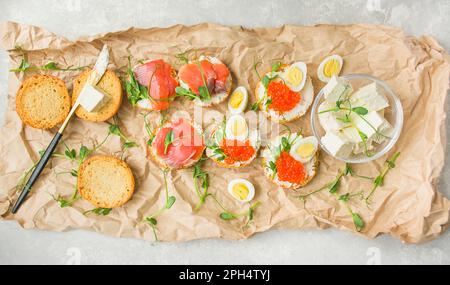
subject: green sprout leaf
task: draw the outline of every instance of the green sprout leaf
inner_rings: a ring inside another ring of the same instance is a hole
[[[341,180],[337,179],[331,183],[328,188],[329,188],[329,192],[332,193],[336,193],[338,189],[340,182],[340,181]]]
[[[220,214],[220,218],[223,220],[230,220],[235,219],[235,216],[231,213],[227,212],[223,212],[221,213]]]
[[[279,70],[281,66],[281,62],[277,62],[273,64],[272,63],[271,70],[272,72],[276,72],[279,71]]]
[[[167,154],[167,151],[169,146],[174,140],[174,134],[173,130],[171,130],[166,134],[164,142],[164,154]]]
[[[75,149],[66,149],[65,152],[65,156],[71,160],[75,160],[76,158],[76,153]]]
[[[258,110],[259,106],[258,102],[256,102],[251,105],[251,110],[256,112]]]
[[[268,86],[271,80],[269,76],[267,75],[266,75],[262,78],[261,82],[266,89],[267,89]]]
[[[170,209],[172,207],[176,200],[176,197],[172,196],[171,196],[169,197],[168,198],[166,204],[166,209]]]
[[[119,126],[115,124],[111,124],[109,128],[109,133],[117,136],[121,136],[121,132]]]
[[[360,215],[356,213],[352,213],[352,216],[353,222],[357,231],[359,232],[364,228],[365,224],[363,220],[360,216]]]
[[[201,86],[198,88],[199,92],[199,96],[202,102],[203,101],[210,101],[211,99],[210,93],[209,92],[206,86]]]
[[[181,97],[185,97],[190,100],[194,100],[194,99],[198,98],[196,94],[189,90],[182,87],[176,87],[175,92],[176,92],[176,96]]]
[[[108,215],[111,211],[113,209],[109,208],[104,208],[98,207],[100,208],[95,208],[91,210],[89,210],[83,213],[85,214],[85,215],[89,213],[93,213],[99,216],[104,216]]]
[[[359,115],[364,115],[368,114],[368,110],[366,108],[362,107],[354,107],[356,108],[352,108],[352,111]]]
[[[90,151],[89,150],[86,146],[82,145],[80,148],[79,153],[79,158],[80,162],[84,161],[89,154]]]
[[[347,194],[340,195],[338,198],[338,200],[342,201],[347,202],[350,200],[350,193],[345,193]]]
[[[138,145],[136,142],[132,141],[128,141],[124,143],[123,146],[125,149],[131,148],[133,147],[137,147]]]
[[[158,225],[157,224],[157,220],[155,218],[151,217],[147,217],[145,220],[150,224],[154,226]]]
[[[373,184],[374,182],[374,185],[378,187],[383,185],[384,179],[385,178],[381,175],[380,175],[375,178]]]
[[[42,66],[42,70],[59,70],[57,63],[53,61],[51,61],[46,64]]]
[[[31,66],[32,65],[28,62],[27,62],[25,58],[22,58],[21,62],[18,68],[12,69],[10,69],[10,72],[24,72],[29,70]]]
[[[288,139],[289,138],[283,137],[282,138],[281,142],[282,150],[283,151],[289,152],[291,148],[291,145]]]

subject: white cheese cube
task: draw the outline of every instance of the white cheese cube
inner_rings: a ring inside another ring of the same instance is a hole
[[[379,133],[382,135],[376,135],[373,140],[377,143],[379,144],[383,143],[386,139],[388,136],[388,138],[392,136],[394,129],[392,125],[386,120],[385,121],[381,127],[379,129]]]
[[[86,84],[83,88],[80,94],[77,99],[77,100],[84,109],[89,112],[93,112],[96,110],[100,109],[101,106],[107,101],[108,97],[98,88],[89,84]]]
[[[377,132],[381,131],[381,129],[390,125],[378,112],[373,111],[361,117],[355,114],[352,114],[352,119],[357,129],[366,135],[369,140],[374,140],[377,136]]]
[[[372,139],[368,139],[364,142],[360,134],[359,133],[357,128],[353,127],[349,127],[341,130],[342,133],[347,139],[355,144],[353,151],[354,154],[357,154],[365,152],[367,150],[373,150]]]
[[[328,131],[321,139],[321,141],[329,152],[334,156],[339,157],[346,158],[350,156],[354,147],[354,143],[349,141],[343,136],[336,132]]]
[[[378,111],[383,109],[389,106],[389,103],[387,99],[380,88],[380,86],[375,82],[367,85],[361,88],[352,94],[350,100],[353,107],[361,106],[365,108],[369,111]]]
[[[330,102],[336,102],[336,101],[345,99],[352,91],[353,93],[353,89],[350,83],[342,78],[335,76],[333,76],[330,80],[323,88],[324,96],[325,100],[329,101]]]
[[[320,112],[334,108],[335,108],[336,105],[332,103],[328,103],[326,100],[319,105],[318,110],[318,118],[321,125],[326,131],[337,131],[343,128],[348,125],[341,120],[337,120],[339,119],[337,118],[344,117],[345,113],[344,111],[339,111],[337,112],[333,111],[321,113]]]

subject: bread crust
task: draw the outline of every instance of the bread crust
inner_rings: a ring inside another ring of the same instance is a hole
[[[284,116],[273,116],[263,108],[262,103],[259,103],[258,106],[260,111],[269,119],[275,122],[280,123],[285,123],[294,121],[305,115],[305,113],[299,114],[294,117],[287,120],[282,117]],[[260,80],[256,85],[256,86],[254,90],[254,94],[256,102],[258,102],[259,98],[259,89],[261,84],[262,84]],[[283,63],[280,67],[280,70],[283,71],[290,65],[284,64]],[[307,76],[307,82],[304,84],[312,84],[312,80],[310,76]],[[264,76],[271,72],[270,69],[268,72],[264,74]],[[308,110],[309,109],[311,104],[309,104],[306,110]]]
[[[264,173],[268,180],[277,186],[286,189],[293,190],[297,190],[302,187],[306,186],[317,174],[317,170],[319,165],[319,152],[316,152],[315,156],[312,158],[314,171],[313,175],[308,176],[307,179],[298,184],[294,184],[291,186],[287,187],[278,182],[273,180],[271,176],[272,176],[266,169],[267,162],[266,158],[263,158],[263,163]]]
[[[178,71],[171,65],[172,69],[172,73],[171,75],[173,79],[177,82],[177,88],[179,85],[178,78],[177,73],[178,75]],[[162,111],[160,110],[156,110],[152,108],[150,108],[142,107],[136,104],[133,107],[143,111]],[[140,64],[135,65],[132,70],[133,70],[134,73],[135,68],[141,65],[152,61],[156,60],[158,59],[149,59],[144,61]],[[130,80],[130,76],[128,76],[127,79]],[[126,94],[127,98],[129,97],[129,94]],[[172,97],[176,95],[174,93],[174,95]],[[147,85],[146,88],[148,89]],[[170,104],[169,107],[170,109]],[[170,96],[169,98],[171,98]],[[173,97],[172,99],[174,99]],[[166,110],[165,108],[164,110]]]
[[[123,92],[121,82],[119,78],[114,71],[108,69],[102,77],[97,86],[110,96],[109,100],[98,111],[94,112],[87,112],[82,106],[78,107],[75,113],[79,118],[89,121],[100,122],[105,121],[113,117],[119,110],[122,103],[123,97]],[[72,101],[72,105],[74,105],[92,69],[89,69],[84,71],[75,78],[73,82]]]
[[[231,70],[227,78],[225,86],[226,86],[226,90],[224,92],[212,94],[211,95],[212,98],[220,94],[226,94],[219,101],[215,102],[211,101],[211,102],[206,103],[200,100],[194,100],[193,103],[198,106],[205,107],[210,107],[215,105],[219,105],[227,99],[231,92],[233,82],[231,72]],[[181,80],[178,75],[177,80],[181,87],[184,87],[189,89],[188,85]],[[215,57],[206,57],[205,59],[211,62],[211,58],[212,59],[225,65],[222,61]],[[191,63],[193,62],[189,62],[189,64]],[[228,66],[227,67],[229,70]]]
[[[107,155],[96,155],[89,158],[82,163],[78,171],[77,185],[78,191],[83,198],[93,204],[94,206],[104,208],[115,208],[121,206],[131,199],[135,189],[135,180],[132,172],[130,167],[124,161],[117,158],[113,156]],[[127,189],[119,189],[124,193],[120,198],[113,201],[108,201],[96,198],[93,194],[97,189],[89,189],[86,183],[87,179],[90,179],[90,177],[86,177],[87,173],[87,170],[91,167],[93,163],[100,163],[103,162],[113,162],[115,165],[115,167],[119,167],[125,170],[126,174],[123,178],[126,179]]]
[[[160,168],[164,169],[168,168],[173,169],[185,169],[190,167],[194,165],[202,158],[204,150],[205,150],[205,146],[203,146],[203,148],[198,157],[193,158],[189,163],[177,168],[170,167],[167,163],[166,163],[157,155],[156,151],[153,146],[153,143],[150,145],[147,144],[147,156],[151,159],[156,163],[157,163]],[[190,124],[194,127],[194,130],[203,136],[201,127],[196,124],[191,122]],[[171,123],[158,127],[155,131],[154,133],[156,137],[156,135],[159,131],[162,128],[167,127]]]
[[[232,165],[228,164],[223,161],[218,160],[217,157],[213,156],[208,156],[208,158],[209,158],[213,161],[219,166],[224,168],[233,169],[238,169],[246,166],[251,164],[253,160],[257,157],[259,151],[259,147],[258,147],[256,148],[255,149],[255,153],[251,158],[246,161],[240,161],[240,165]],[[211,133],[210,138],[212,138],[217,129],[214,129]]]
[[[57,77],[49,75],[34,75],[23,82],[18,90],[16,94],[16,111],[23,123],[34,128],[43,129],[49,129],[54,127],[63,122],[69,113],[71,105],[70,102],[70,96],[63,80]],[[62,105],[56,108],[53,106],[48,106],[48,108],[52,108],[53,111],[59,111],[58,117],[50,121],[43,121],[32,117],[29,110],[24,105],[24,101],[29,92],[33,90],[37,85],[48,84],[48,86],[58,90],[58,95],[62,97]]]

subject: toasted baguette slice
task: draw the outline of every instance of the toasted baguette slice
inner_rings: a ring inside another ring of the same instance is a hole
[[[64,82],[59,78],[48,75],[35,75],[24,81],[17,92],[16,101],[16,110],[19,116],[24,123],[34,128],[43,129],[47,129],[52,128],[63,122],[67,116],[70,110],[70,97]]]
[[[313,102],[314,98],[314,89],[311,78],[308,75],[304,87],[299,91],[301,99],[296,106],[292,109],[286,112],[281,113],[274,110],[266,107],[262,101],[259,105],[259,108],[265,116],[273,121],[281,123],[286,122],[290,122],[296,120],[301,117],[306,113]],[[259,102],[265,98],[267,93],[266,90],[261,81],[256,84],[255,93],[256,101]],[[290,65],[282,64],[279,71],[275,73],[278,74],[283,73]],[[271,70],[264,75],[272,75],[274,74]],[[277,79],[275,80],[281,81],[281,79]]]
[[[183,165],[182,165],[178,167],[174,167],[170,165],[162,158],[157,154],[157,150],[156,149],[154,141],[152,144],[147,147],[147,157],[148,157],[158,164],[158,166],[164,169],[168,168],[173,169],[185,169],[191,167],[197,163],[202,157],[205,146],[204,145],[202,150],[198,155],[193,157]],[[200,126],[194,122],[190,122],[190,123],[194,129],[194,131],[198,133],[198,135],[203,136],[202,134],[202,130],[201,126]],[[172,122],[168,122],[163,125],[157,128],[154,133],[155,137],[162,128],[171,127]],[[174,119],[174,116],[171,118]]]
[[[79,170],[77,183],[79,192],[82,197],[97,207],[106,208],[113,208],[121,206],[127,202],[132,197],[135,186],[135,181],[130,167],[123,161],[113,156],[98,155],[90,158],[83,162]]]
[[[251,130],[248,139],[251,145],[255,151],[253,155],[249,159],[245,161],[236,161],[232,163],[227,163],[223,160],[220,160],[220,155],[214,152],[214,150],[209,147],[206,147],[206,156],[213,160],[216,164],[222,167],[227,168],[240,168],[249,165],[257,156],[260,146],[260,140],[258,130]],[[214,141],[218,144],[215,138],[215,134],[218,128],[212,130],[210,140]]]
[[[223,92],[211,94],[211,100],[207,101],[203,101],[198,98],[194,99],[193,101],[196,105],[204,107],[210,107],[214,105],[217,105],[223,102],[227,98],[231,91],[232,83],[232,78],[231,71],[227,78],[225,84],[225,89]],[[212,63],[213,64],[218,64],[222,63],[218,58],[210,56],[206,56],[202,55],[199,58],[200,62],[202,60],[206,60]],[[178,79],[180,86],[188,90],[190,90],[189,85],[183,81],[179,78]],[[188,62],[193,64],[193,61]]]
[[[85,120],[98,122],[107,120],[114,116],[118,112],[122,102],[123,93],[120,79],[118,77],[113,71],[107,70],[97,85],[108,97],[104,105],[94,112],[87,112],[82,106],[78,107],[75,113],[78,117]],[[91,71],[92,70],[86,70],[75,78],[73,85],[72,100],[72,105],[74,104],[82,89]]]
[[[267,166],[268,166],[268,159],[264,158],[263,159],[263,164],[265,176],[273,183],[278,186],[283,188],[292,190],[296,190],[307,185],[316,175],[319,164],[318,153],[316,153],[316,155],[305,165],[308,173],[307,179],[298,184],[291,183],[283,181],[280,181],[276,175],[274,179],[273,177],[273,172],[270,171]]]
[[[273,139],[270,143],[268,147],[262,153],[263,161],[263,165],[265,176],[273,183],[280,187],[287,189],[295,190],[302,187],[306,185],[316,176],[319,163],[319,151],[317,151],[311,159],[307,162],[303,163],[306,171],[306,179],[298,183],[292,183],[288,181],[281,181],[278,176],[271,168],[269,164],[270,160],[275,163],[275,158],[272,150],[277,148],[281,142],[281,137],[287,137],[287,135],[282,135]]]

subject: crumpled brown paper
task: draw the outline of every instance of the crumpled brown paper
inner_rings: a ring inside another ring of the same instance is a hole
[[[343,74],[368,73],[388,82],[401,99],[405,113],[404,130],[393,151],[402,151],[395,168],[386,176],[385,185],[376,191],[371,210],[357,199],[350,202],[351,207],[361,215],[367,224],[360,235],[372,238],[386,232],[406,242],[417,243],[438,237],[448,225],[450,204],[435,188],[444,163],[445,130],[444,125],[446,98],[449,81],[449,57],[434,39],[429,37],[415,38],[406,36],[400,29],[376,25],[320,25],[312,27],[284,26],[277,28],[248,29],[240,27],[228,27],[212,24],[201,24],[189,27],[178,25],[167,28],[135,29],[83,38],[73,42],[37,27],[8,22],[1,26],[1,43],[4,49],[11,50],[18,46],[26,51],[29,62],[39,65],[51,60],[66,66],[92,65],[104,42],[111,47],[111,68],[124,72],[129,52],[135,59],[162,58],[177,66],[174,54],[191,49],[216,55],[231,68],[235,85],[244,85],[252,94],[258,78],[252,69],[255,59],[262,59],[261,68],[268,68],[272,60],[281,58],[285,62],[306,61],[316,92],[324,85],[314,75],[319,63],[326,56],[333,53],[339,54],[345,58]],[[137,191],[130,202],[106,216],[83,215],[83,211],[94,208],[87,202],[82,200],[76,202],[73,207],[62,208],[53,200],[52,195],[68,196],[72,193],[75,181],[70,175],[57,173],[74,167],[66,159],[54,158],[41,176],[17,215],[9,214],[8,208],[16,197],[15,185],[22,174],[38,157],[37,153],[47,145],[56,130],[43,131],[24,126],[15,112],[15,94],[23,75],[10,73],[6,121],[0,135],[0,213],[3,219],[16,220],[25,228],[36,228],[57,231],[81,228],[116,236],[132,237],[153,240],[152,229],[141,220],[164,204],[163,177],[160,169],[145,157],[145,134],[143,130],[143,117],[125,101],[119,113],[120,124],[123,131],[139,143],[139,147],[132,148],[124,155],[137,180]],[[259,158],[246,168],[236,170],[220,169],[209,160],[204,168],[211,174],[211,190],[230,209],[238,213],[247,208],[233,200],[226,191],[227,182],[238,177],[250,179],[256,187],[255,199],[262,203],[255,213],[254,221],[245,227],[245,217],[231,221],[224,221],[219,218],[220,209],[209,199],[197,214],[192,210],[198,199],[193,190],[192,169],[172,171],[169,176],[169,191],[178,198],[173,207],[158,217],[157,233],[161,241],[183,241],[202,238],[244,239],[254,234],[273,228],[326,228],[332,226],[356,232],[348,210],[326,191],[313,195],[305,204],[294,196],[314,190],[331,180],[344,164],[322,153],[319,174],[308,186],[297,192],[282,190],[269,183],[264,176]],[[74,118],[63,136],[67,144],[77,149],[82,144],[90,146],[104,139],[108,127],[107,123],[91,123]],[[344,178],[339,193],[369,190],[370,184],[355,178]],[[355,171],[368,176],[376,176],[383,166],[386,157],[368,164],[354,166]],[[117,137],[110,137],[99,153],[120,154],[121,143]],[[294,130],[303,129],[304,133],[311,134],[308,114],[290,125]],[[75,72],[51,72],[64,79],[70,88]],[[20,52],[10,51],[10,67],[19,66],[21,58]],[[192,105],[177,99],[174,107],[192,112]],[[216,109],[224,112],[227,106],[223,105]]]

